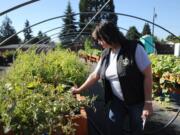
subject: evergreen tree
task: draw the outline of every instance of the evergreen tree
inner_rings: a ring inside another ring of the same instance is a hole
[[[128,31],[127,30],[126,38],[132,40],[138,40],[139,39],[141,35],[138,31],[135,26],[131,26],[133,27],[130,27]]]
[[[33,39],[28,43],[35,44],[40,41],[43,37],[42,38],[43,35],[41,31],[39,31],[37,35],[38,36],[33,37]]]
[[[67,37],[62,35],[66,35],[70,34],[70,35],[75,32],[77,32],[77,26],[75,24],[75,19],[73,15],[74,13],[72,10],[70,2],[68,0],[67,10],[66,8],[65,14],[65,18],[63,18],[64,25],[63,23],[63,28],[59,36],[59,40],[60,39],[62,44],[66,43],[67,42],[72,40],[71,38],[71,40]]]
[[[39,31],[37,35],[38,36],[33,37],[32,35],[32,38],[30,40],[26,40],[29,42],[27,43],[34,44],[38,43],[39,44],[44,43],[46,39],[48,40],[47,43],[51,42],[50,41],[50,37],[49,37],[45,34],[42,33],[42,31]]]
[[[148,23],[145,23],[144,27],[143,28],[142,35],[151,35],[151,32],[150,27]]]
[[[42,31],[40,31],[39,30],[38,35],[39,40],[42,40],[44,37]]]
[[[45,34],[43,34],[43,41],[40,43],[46,44],[50,43],[51,39],[50,37],[49,37]]]
[[[25,25],[24,32],[23,30],[24,34],[24,42],[28,41],[33,38],[32,33],[32,32],[31,28],[27,28],[31,25],[30,24],[28,20],[26,20]]]
[[[80,22],[82,23],[86,23],[94,16],[97,11],[101,9],[101,7],[108,1],[106,0],[80,0],[79,7],[80,12],[96,12],[93,14],[81,14],[80,17]],[[100,14],[95,18],[93,22],[99,22],[103,20],[106,20],[111,21],[115,24],[117,24],[117,15],[115,14],[109,13],[107,12],[112,12],[116,11],[114,9],[114,5],[113,0],[111,0],[104,8]],[[80,24],[80,29],[84,28],[85,25],[84,24]],[[87,27],[91,28],[95,26],[94,25],[92,24]],[[105,12],[107,13],[102,13]]]
[[[46,44],[50,42],[51,40],[51,38],[47,36],[47,35],[42,33],[42,31],[39,31],[38,34],[37,38],[35,38],[36,42],[35,43],[39,42],[37,43],[40,44],[44,44],[45,43]]]
[[[0,36],[2,41],[16,33],[16,32],[13,26],[12,27],[12,22],[9,17],[6,16],[0,28]],[[4,45],[15,44],[19,44],[21,40],[20,39],[17,35],[13,37],[3,44]]]

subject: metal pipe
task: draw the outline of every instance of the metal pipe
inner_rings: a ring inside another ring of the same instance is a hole
[[[151,24],[152,24],[154,23],[146,19],[135,16],[122,13],[107,12],[101,12],[101,14],[106,13],[119,15],[128,17],[133,18],[147,22]],[[64,14],[63,16],[59,16],[44,20],[34,24],[26,28],[27,29],[33,27],[42,23],[43,23],[53,20],[58,19],[66,16]],[[167,32],[173,36],[177,39],[180,40],[180,38],[178,37],[174,34],[168,30],[161,26],[155,23],[153,24],[158,27]],[[1,42],[0,45],[1,45],[9,40],[13,37],[24,31],[25,29],[22,30],[12,35]],[[75,16],[81,14],[95,14],[95,12],[80,12],[82,13],[78,13],[72,14]]]
[[[93,20],[105,7],[110,1],[111,0],[108,0],[101,8],[91,19],[92,20],[89,20],[87,24],[85,26],[76,37],[74,40],[75,41],[78,39],[81,34]]]
[[[13,37],[17,35],[25,30],[29,28],[31,28],[42,23],[43,23],[53,20],[61,18],[67,16],[65,15],[61,16],[59,16],[47,19],[34,24],[30,26],[25,28],[26,29],[23,29],[18,32],[17,32],[4,40],[1,42],[0,41],[0,46],[7,42],[9,40]],[[76,15],[78,14],[73,14]]]
[[[9,12],[17,9],[27,5],[30,4],[31,4],[40,0],[31,0],[27,2],[25,2],[23,3],[8,9],[0,13],[0,17],[1,16]]]

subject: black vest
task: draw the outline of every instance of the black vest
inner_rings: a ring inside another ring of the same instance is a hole
[[[138,44],[129,44],[122,48],[121,49],[118,55],[117,60],[117,71],[119,80],[121,85],[122,91],[124,98],[125,103],[128,105],[132,105],[144,102],[144,77],[140,70],[138,68],[135,59],[135,53],[137,45]],[[109,58],[111,49],[105,49],[102,54],[102,61],[100,69],[100,74],[103,84],[105,91],[105,103],[107,103],[112,100],[113,96],[112,90],[109,82],[106,78],[105,76],[105,72],[109,63]]]

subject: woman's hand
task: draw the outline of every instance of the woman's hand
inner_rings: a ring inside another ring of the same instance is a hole
[[[100,79],[100,75],[95,72],[94,72],[92,73],[91,73],[87,79],[79,88],[76,86],[75,86],[71,88],[72,92],[72,94],[79,94],[85,90],[86,90],[90,87],[96,82]]]
[[[145,102],[142,114],[141,118],[142,116],[142,119],[147,119],[151,114],[152,116],[153,110],[152,101],[150,104],[149,102],[147,103]]]
[[[78,94],[80,94],[81,93],[79,89],[78,90],[77,86],[75,86],[71,88],[72,93],[73,95]]]

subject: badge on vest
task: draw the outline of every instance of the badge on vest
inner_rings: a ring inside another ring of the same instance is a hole
[[[124,58],[122,62],[123,66],[125,66],[129,65],[129,61],[130,62],[128,58],[126,56],[125,60]]]

